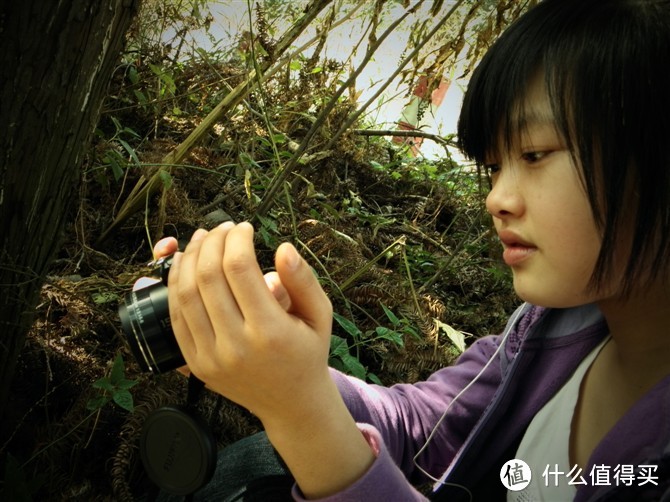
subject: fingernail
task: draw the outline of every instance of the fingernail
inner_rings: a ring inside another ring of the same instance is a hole
[[[163,240],[161,240],[155,245],[154,250],[154,255],[162,255],[162,251],[166,248],[167,242],[164,238]]]

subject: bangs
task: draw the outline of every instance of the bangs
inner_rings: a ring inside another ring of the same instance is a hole
[[[566,100],[560,97],[567,85],[559,75],[551,75],[547,52],[550,48],[550,41],[558,36],[557,27],[562,23],[550,22],[548,17],[537,15],[531,18],[527,15],[521,18],[506,31],[486,54],[472,75],[465,94],[457,127],[458,145],[465,156],[482,166],[489,155],[497,155],[509,150],[516,139],[523,134],[527,121],[524,117],[533,112],[526,109],[525,97],[529,94],[531,85],[539,79],[544,79],[553,114],[560,133],[567,138],[566,114],[561,111]],[[541,4],[533,10],[542,8]]]

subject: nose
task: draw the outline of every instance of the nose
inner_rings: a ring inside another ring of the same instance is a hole
[[[525,210],[524,198],[522,194],[520,181],[516,172],[511,166],[504,166],[495,177],[492,183],[492,187],[486,199],[486,206],[487,210],[494,218],[507,219],[511,217],[520,217]]]

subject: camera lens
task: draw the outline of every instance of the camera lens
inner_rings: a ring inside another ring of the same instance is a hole
[[[131,292],[119,306],[119,314],[124,332],[135,358],[143,370],[155,373],[162,373],[179,367],[185,364],[171,327],[168,304],[168,287],[160,282],[147,287]]]

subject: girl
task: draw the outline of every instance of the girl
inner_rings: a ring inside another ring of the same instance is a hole
[[[435,499],[582,500],[621,498],[640,500],[670,496],[670,164],[670,75],[663,67],[670,50],[670,0],[544,0],[513,24],[491,48],[470,80],[457,132],[462,150],[487,171],[493,184],[486,202],[502,244],[504,260],[513,270],[515,291],[526,302],[514,313],[503,335],[478,339],[452,367],[441,369],[425,382],[386,388],[364,383],[327,368],[332,313],[329,301],[308,266],[289,243],[278,247],[275,272],[264,278],[255,258],[251,225],[227,223],[211,231],[198,230],[183,254],[177,253],[169,277],[169,302],[173,329],[190,370],[214,390],[248,408],[263,422],[267,436],[296,480],[292,495],[297,499],[358,500],[422,500],[411,484],[427,477],[436,481]],[[161,242],[155,253],[163,256],[176,250],[174,239]]]

